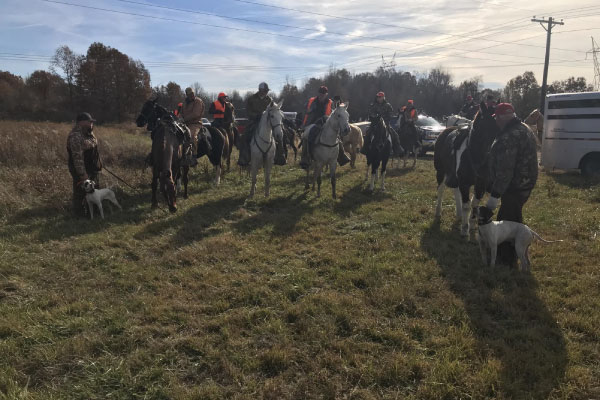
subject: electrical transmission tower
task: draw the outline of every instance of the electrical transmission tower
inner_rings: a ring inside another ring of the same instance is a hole
[[[598,60],[598,53],[600,53],[600,48],[596,43],[593,37],[592,38],[592,50],[588,52],[587,53],[587,54],[591,53],[593,58],[594,66],[594,90],[599,91],[600,91],[600,63]]]
[[[381,67],[382,69],[387,71],[392,70],[394,70],[396,66],[395,58],[396,56],[396,51],[392,57],[391,61],[387,62],[386,61],[383,55],[382,56],[382,63]]]
[[[547,88],[547,79],[549,63],[550,48],[551,36],[552,28],[556,25],[564,25],[563,21],[557,22],[551,16],[547,20],[543,18],[541,19],[537,19],[535,17],[530,21],[535,22],[539,22],[542,27],[547,31],[547,38],[545,60],[542,88],[541,89],[541,102],[539,110],[544,114],[545,100]]]

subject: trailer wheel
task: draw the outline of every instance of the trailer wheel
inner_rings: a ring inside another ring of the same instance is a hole
[[[582,161],[581,170],[582,175],[587,177],[600,176],[600,152],[595,154],[590,154]]]

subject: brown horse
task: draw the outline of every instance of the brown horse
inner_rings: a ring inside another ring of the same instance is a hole
[[[351,158],[350,166],[354,169],[357,155],[362,147],[364,146],[364,139],[362,134],[362,130],[357,126],[353,124],[350,124],[350,133],[346,136],[343,137],[343,145],[346,152],[350,154]]]
[[[220,125],[216,126],[221,132],[225,138],[225,140],[222,157],[227,165],[227,173],[230,170],[231,156],[234,145],[236,134],[237,129],[235,126],[235,115],[233,106],[228,103],[226,103],[225,111],[223,121]]]
[[[187,197],[187,188],[189,167],[183,167],[181,163],[183,154],[183,142],[192,143],[188,129],[177,124],[173,115],[163,107],[157,104],[155,100],[147,100],[135,122],[139,128],[145,126],[152,132],[152,165],[153,169],[152,186],[152,208],[158,207],[157,190],[160,179],[160,190],[164,195],[171,212],[175,212],[177,208],[176,201],[176,190],[174,180],[182,174],[182,178],[185,188],[184,197]]]

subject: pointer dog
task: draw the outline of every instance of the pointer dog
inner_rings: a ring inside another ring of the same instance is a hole
[[[490,221],[493,213],[488,207],[480,206],[478,210],[479,240],[479,245],[483,262],[487,267],[488,263],[487,252],[489,248],[491,252],[490,266],[494,268],[496,259],[497,247],[501,242],[510,241],[514,243],[515,249],[524,271],[530,271],[530,262],[528,254],[528,248],[535,238],[545,243],[563,242],[562,240],[552,241],[545,240],[527,226],[521,223],[510,221]]]
[[[95,182],[88,179],[89,180],[84,181],[83,186],[86,193],[86,199],[90,213],[91,220],[93,219],[94,213],[94,204],[98,207],[102,219],[104,219],[103,209],[102,204],[102,200],[107,199],[115,205],[122,211],[122,208],[115,198],[115,194],[112,190],[107,188],[103,189],[94,189]]]

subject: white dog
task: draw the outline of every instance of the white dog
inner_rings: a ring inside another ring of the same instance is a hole
[[[102,219],[104,219],[103,209],[102,205],[102,201],[106,199],[113,203],[115,205],[122,211],[122,208],[116,199],[114,192],[110,189],[107,188],[103,189],[95,189],[95,182],[88,179],[84,181],[83,186],[86,193],[86,199],[90,213],[91,220],[93,219],[94,213],[94,204],[98,207]]]
[[[500,243],[507,241],[513,242],[515,247],[516,253],[521,263],[522,268],[525,272],[530,270],[530,261],[528,255],[528,249],[533,240],[537,239],[545,243],[563,242],[562,240],[552,241],[543,240],[539,235],[527,226],[521,223],[510,221],[490,221],[493,213],[489,208],[483,206],[478,208],[479,241],[479,245],[484,265],[488,265],[487,254],[488,248],[491,252],[490,266],[494,268],[496,259],[497,247]]]

